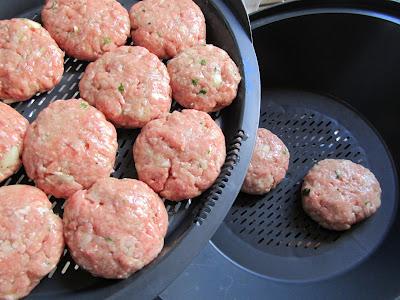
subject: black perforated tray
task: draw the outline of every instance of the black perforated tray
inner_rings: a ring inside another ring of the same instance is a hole
[[[287,281],[307,281],[320,280],[348,270],[368,257],[382,241],[392,224],[397,205],[396,173],[387,149],[375,131],[358,113],[341,101],[313,93],[293,90],[265,90],[261,107],[260,127],[264,127],[276,134],[285,142],[291,155],[289,169],[284,180],[273,191],[261,196],[254,196],[240,193],[224,223],[220,228],[214,240],[224,253],[245,267],[265,276]],[[380,182],[382,189],[382,206],[375,215],[345,232],[337,232],[324,229],[306,215],[302,208],[300,191],[303,178],[315,163],[326,158],[348,159],[372,170]]]
[[[109,297],[146,299],[155,297],[178,275],[207,242],[222,221],[239,191],[251,155],[258,119],[260,92],[258,65],[249,35],[222,0],[196,0],[205,15],[207,24],[207,41],[225,49],[239,66],[243,79],[240,85],[237,98],[231,106],[212,116],[221,127],[225,135],[227,144],[227,156],[220,175],[212,187],[200,197],[177,203],[165,201],[169,216],[169,226],[164,248],[158,258],[152,263],[126,280],[120,281],[104,280],[93,277],[74,263],[66,250],[57,268],[50,273],[31,294],[28,298],[35,299],[52,298],[63,299],[77,297],[81,299],[97,299]],[[87,64],[66,56],[65,63],[65,71],[62,81],[52,90],[46,93],[37,95],[28,101],[12,104],[16,109],[32,122],[43,108],[57,99],[66,99],[79,97],[78,84]],[[124,177],[135,178],[136,174],[132,157],[132,146],[139,130],[118,129],[118,153],[114,172],[112,176],[120,178]],[[42,1],[33,0],[27,1],[16,0],[12,3],[0,1],[0,18],[25,17],[40,22],[40,12]],[[7,180],[2,184],[34,184],[27,177],[23,169]],[[64,200],[51,198],[55,212],[62,215]],[[120,1],[128,10],[135,1]],[[174,102],[172,110],[180,108]]]
[[[230,212],[212,240],[218,251],[236,267],[226,267],[225,272],[236,275],[247,286],[240,290],[233,284],[230,290],[237,292],[239,299],[249,292],[260,297],[265,291],[273,299],[287,298],[314,299],[388,299],[377,295],[399,295],[400,287],[399,259],[393,254],[400,248],[399,204],[400,137],[398,127],[399,76],[400,24],[399,3],[388,1],[303,0],[280,5],[252,15],[252,25],[255,49],[259,60],[262,83],[262,96],[260,116],[260,125],[278,135],[287,145],[291,155],[289,169],[285,178],[273,191],[261,196],[252,196],[240,193]],[[326,158],[349,159],[370,169],[376,176],[382,188],[381,207],[374,215],[344,232],[326,231],[306,215],[302,208],[300,190],[304,176],[315,163]]]

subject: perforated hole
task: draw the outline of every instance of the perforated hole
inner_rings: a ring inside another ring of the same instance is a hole
[[[281,249],[276,251],[285,252],[285,247],[290,252],[289,248],[301,248],[305,251],[323,251],[324,246],[332,243],[340,238],[340,233],[325,230],[307,216],[302,209],[299,193],[303,178],[308,170],[318,161],[329,157],[336,158],[345,158],[366,165],[367,161],[364,152],[350,133],[335,121],[317,112],[298,108],[284,111],[282,107],[276,105],[261,113],[261,127],[265,127],[280,137],[288,147],[291,156],[289,170],[285,179],[277,188],[263,196],[252,196],[241,193],[226,219],[226,224],[236,234],[256,247],[268,252],[274,249]]]

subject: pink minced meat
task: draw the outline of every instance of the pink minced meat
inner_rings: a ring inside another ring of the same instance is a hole
[[[81,99],[72,99],[68,100],[59,100],[52,103],[42,111],[28,129],[24,140],[23,163],[28,176],[35,181],[36,185],[48,194],[61,198],[66,198],[82,188],[88,188],[99,178],[108,177],[113,170],[117,148],[117,135],[114,126],[106,120],[102,113]]]
[[[122,179],[109,178],[99,180],[88,190],[79,191],[67,200],[63,215],[65,239],[71,254],[76,263],[96,276],[107,278],[126,278],[152,261],[162,249],[168,225],[168,215],[162,201],[156,193],[143,182],[132,179]]]
[[[225,139],[221,130],[208,114],[194,110],[184,110],[180,112],[176,111],[161,118],[150,122],[144,127],[135,142],[133,151],[135,164],[139,179],[145,182],[163,197],[174,201],[178,201],[198,196],[212,185],[218,176],[226,156]]]
[[[213,112],[221,109],[231,104],[236,97],[239,84],[241,80],[239,69],[233,61],[225,51],[212,45],[202,45],[186,49],[174,58],[168,62],[168,69],[171,79],[171,85],[173,92],[173,97],[178,103],[187,108],[191,108],[207,112]]]
[[[0,299],[18,299],[28,295],[33,288],[39,283],[42,278],[55,268],[59,260],[64,249],[63,228],[61,219],[53,213],[51,204],[46,195],[40,190],[32,186],[20,185],[15,185],[11,186],[5,186],[0,188]]]
[[[204,15],[199,7],[191,0],[144,0],[134,4],[130,11],[130,15],[132,30],[132,38],[135,44],[146,48],[160,58],[165,59],[171,58],[175,56],[184,49],[201,44],[205,44],[206,38],[206,27]]]
[[[37,93],[50,90],[59,83],[62,77],[64,69],[64,54],[49,34],[39,23],[26,19],[12,19],[10,20],[0,20],[0,98],[9,103],[19,101],[27,100]]]
[[[23,149],[23,140],[29,124],[27,120],[14,109],[6,104],[0,102],[0,182],[4,180],[19,170],[21,163],[20,157]]]
[[[326,159],[317,163],[308,173],[305,177],[302,188],[302,197],[303,207],[306,213],[323,227],[333,230],[347,230],[354,224],[361,221],[375,213],[381,204],[381,190],[380,185],[373,173],[365,167],[347,160],[337,159]]]
[[[104,53],[125,44],[130,32],[130,24],[129,15],[127,11],[118,1],[114,0],[47,0],[42,12],[42,20],[46,28],[59,45],[67,54],[80,60],[93,61],[100,57]]]
[[[105,54],[100,58],[88,66],[79,85],[81,97],[83,98],[103,112],[107,118],[119,127],[135,128],[142,127],[147,123],[165,113],[169,112],[171,105],[171,94],[170,79],[165,65],[153,54],[143,47],[138,47],[124,46]]]
[[[274,134],[268,130],[260,127],[257,132],[256,144],[250,164],[242,187],[242,191],[251,194],[261,195],[268,192],[279,184],[285,177],[289,164],[290,153],[284,143]]]

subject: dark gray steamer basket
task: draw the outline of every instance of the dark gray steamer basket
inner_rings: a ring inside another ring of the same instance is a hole
[[[253,15],[252,24],[254,43],[259,62],[262,81],[262,97],[260,126],[269,129],[283,139],[291,154],[289,171],[284,181],[273,191],[263,196],[257,197],[240,193],[230,212],[212,240],[221,253],[247,272],[276,281],[302,283],[331,278],[346,271],[353,269],[372,254],[385,238],[397,213],[398,192],[399,183],[394,162],[387,146],[378,132],[384,136],[395,156],[399,159],[398,103],[400,96],[398,75],[400,70],[400,32],[399,5],[388,1],[379,5],[372,1],[297,1]],[[301,209],[300,188],[304,176],[314,163],[325,158],[346,158],[372,169],[380,182],[382,189],[382,206],[374,216],[346,232],[341,233],[325,230],[312,221]]]
[[[206,17],[208,33],[208,42],[226,49],[239,66],[243,79],[239,89],[238,97],[230,107],[213,116],[223,129],[227,143],[227,158],[220,175],[215,184],[199,198],[178,203],[166,202],[170,223],[163,251],[155,261],[141,271],[123,281],[102,280],[91,276],[77,266],[66,251],[58,267],[32,293],[28,299],[50,298],[67,299],[78,297],[82,299],[125,298],[149,299],[155,297],[163,290],[178,276],[207,242],[220,224],[228,211],[238,192],[249,162],[254,142],[254,134],[257,127],[259,110],[260,86],[258,67],[249,32],[245,30],[224,2],[220,0],[206,1],[195,1],[201,8]],[[64,75],[61,83],[50,92],[35,96],[32,100],[12,105],[30,121],[34,120],[39,112],[51,102],[57,99],[65,99],[78,97],[78,83],[87,64],[71,58],[66,58]],[[131,152],[133,142],[139,130],[118,130],[118,139],[119,147],[114,177],[136,177]],[[11,3],[7,1],[0,1],[0,18],[25,17],[40,21],[39,17],[42,1],[15,0]],[[14,176],[4,184],[33,184],[27,179],[25,171],[21,170]],[[62,213],[63,200],[52,199],[55,212]],[[128,10],[135,1],[121,1]],[[240,19],[244,25],[246,20],[242,11]],[[174,109],[179,109],[175,103]],[[241,6],[235,6],[238,10]]]

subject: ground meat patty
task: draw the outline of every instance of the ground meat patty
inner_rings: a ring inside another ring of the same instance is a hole
[[[64,248],[63,231],[62,220],[52,212],[52,206],[47,197],[42,191],[32,186],[20,185],[14,185],[12,186],[5,186],[0,188],[0,299],[17,299],[26,296],[39,282],[43,277],[56,267]]]
[[[134,4],[130,11],[130,15],[132,30],[132,38],[135,44],[146,48],[159,57],[165,59],[171,58],[175,56],[184,49],[201,44],[205,44],[206,38],[206,27],[204,15],[199,7],[191,0],[144,0]]]
[[[26,19],[12,19],[10,20],[0,20],[0,98],[10,103],[13,102],[27,100],[37,93],[50,90],[59,83],[62,77],[64,69],[64,54],[49,34],[39,23]]]
[[[305,177],[302,188],[302,197],[303,207],[306,213],[323,227],[333,230],[347,230],[354,224],[374,214],[381,204],[381,189],[379,183],[373,173],[364,167],[348,160],[334,159],[326,159],[317,163],[308,173]]]
[[[268,130],[260,127],[257,132],[256,144],[250,164],[242,187],[242,191],[251,194],[261,195],[268,192],[279,184],[285,177],[289,164],[290,153],[284,143],[274,134]]]
[[[20,168],[21,162],[20,158],[23,148],[23,140],[29,124],[27,120],[14,109],[6,104],[0,102],[0,182],[4,180],[16,172]]]
[[[198,196],[212,185],[218,176],[226,156],[225,139],[221,130],[208,114],[194,110],[184,110],[180,112],[176,111],[161,118],[150,122],[142,129],[134,144],[134,160],[139,179],[145,182],[163,197],[174,201],[178,201]]]
[[[171,85],[173,92],[173,97],[178,103],[187,108],[191,108],[208,112],[213,112],[221,109],[231,104],[236,97],[239,83],[242,80],[237,66],[225,51],[212,45],[201,45],[195,47],[189,48],[183,51],[173,59],[168,62],[168,69],[171,79]]]
[[[69,55],[82,60],[94,61],[104,53],[125,44],[129,35],[130,27],[129,15],[126,9],[118,2],[114,0],[47,0],[42,12],[42,20],[44,25],[59,45]]]
[[[99,59],[88,66],[80,83],[80,93],[83,98],[103,112],[108,119],[118,126],[132,128],[142,127],[148,122],[153,119],[158,118],[161,114],[169,112],[171,105],[171,96],[170,79],[165,65],[153,54],[143,47],[136,47],[124,46],[105,54]]]
[[[116,131],[113,125],[107,121],[102,113],[81,99],[73,99],[69,100],[58,100],[51,104],[39,114],[37,118],[28,129],[24,140],[23,163],[29,177],[35,181],[36,185],[48,194],[61,198],[66,198],[82,188],[88,188],[99,178],[108,177],[113,170],[117,148],[117,138]]]
[[[63,217],[66,242],[76,263],[96,276],[107,278],[126,278],[152,261],[162,249],[168,225],[168,215],[162,201],[156,193],[143,182],[132,179],[124,179],[106,178],[98,181],[88,190],[79,191],[67,200]]]

